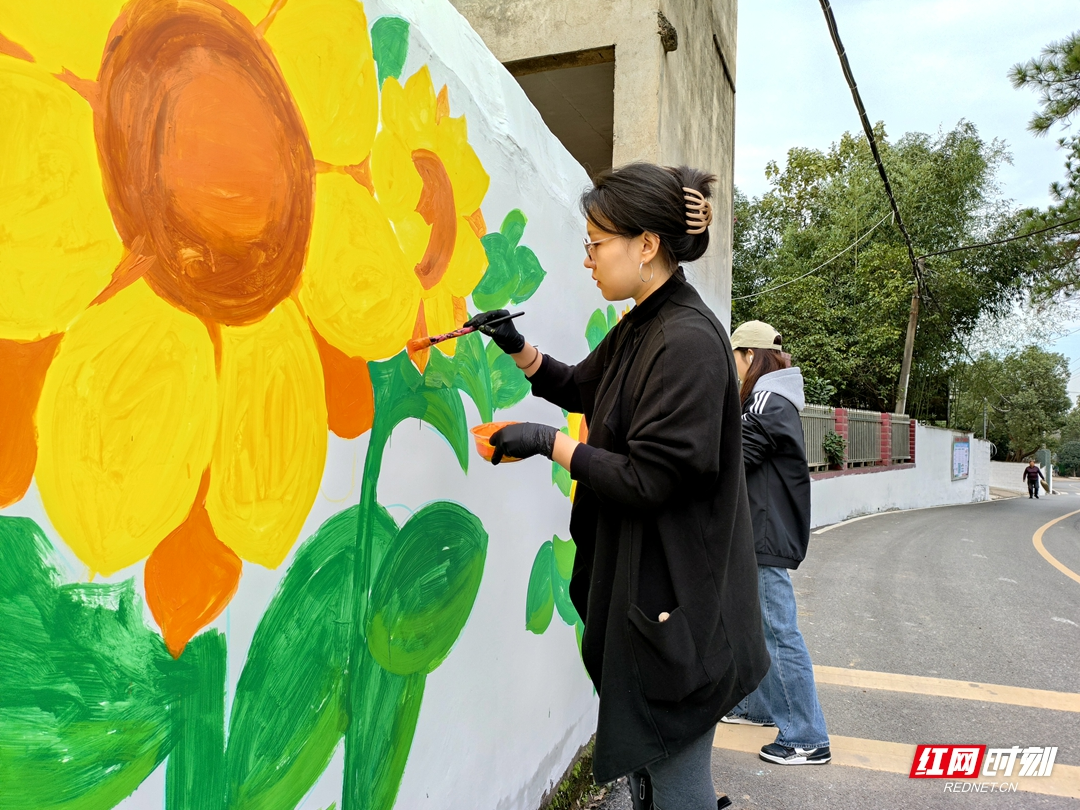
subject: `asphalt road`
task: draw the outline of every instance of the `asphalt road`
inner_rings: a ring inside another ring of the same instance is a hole
[[[761,729],[722,726],[713,757],[714,784],[741,808],[867,810],[871,808],[967,808],[1080,810],[1080,583],[1066,572],[1080,578],[1080,513],[1045,529],[1041,541],[1058,568],[1037,550],[1032,536],[1049,522],[1080,508],[1080,481],[1058,481],[1059,489],[1074,491],[1034,501],[1024,497],[981,504],[882,514],[825,529],[812,537],[808,559],[793,576],[799,605],[800,625],[819,673],[818,690],[833,742],[834,762],[825,766],[782,767],[761,761],[754,753],[763,740]],[[1021,785],[1019,792],[945,793],[944,780],[912,779],[907,775],[916,743],[984,744],[993,747],[1058,746],[1051,787],[1049,779],[1000,780]],[[617,784],[601,806],[605,810],[630,810],[627,788]],[[883,689],[878,672],[911,677],[890,680]],[[975,699],[990,692],[998,693],[994,701]]]

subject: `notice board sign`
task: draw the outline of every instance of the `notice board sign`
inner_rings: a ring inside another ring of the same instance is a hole
[[[952,447],[952,458],[951,479],[955,481],[968,478],[970,466],[970,441],[968,437],[963,437],[954,439]]]

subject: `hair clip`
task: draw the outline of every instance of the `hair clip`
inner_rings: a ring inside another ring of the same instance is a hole
[[[686,204],[686,214],[687,234],[696,235],[705,232],[713,220],[713,212],[711,204],[698,189],[683,187]]]

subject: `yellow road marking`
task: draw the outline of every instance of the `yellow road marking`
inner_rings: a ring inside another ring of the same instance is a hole
[[[824,767],[845,766],[906,775],[910,773],[916,749],[916,745],[830,735],[832,763]],[[976,782],[1018,783],[1018,791],[1074,798],[1080,798],[1080,767],[1054,763],[1052,775],[1043,777],[981,777],[975,780],[962,780]],[[718,724],[714,737],[714,748],[757,754],[762,746],[775,741],[776,729]]]
[[[1045,524],[1036,531],[1033,537],[1033,543],[1038,553],[1052,565],[1064,574],[1080,584],[1080,575],[1070,569],[1064,565],[1048,552],[1043,543],[1043,536],[1046,531],[1057,523],[1075,515],[1080,514],[1080,510],[1075,510]]]
[[[1080,712],[1080,694],[1037,689],[880,672],[858,670],[826,666],[814,666],[815,679],[820,684],[883,690],[932,696],[979,701],[1061,711]]]

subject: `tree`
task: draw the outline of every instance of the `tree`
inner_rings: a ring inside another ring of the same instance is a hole
[[[1033,346],[1001,356],[985,353],[971,362],[960,364],[953,369],[952,427],[981,434],[985,408],[988,424],[987,436],[997,447],[996,457],[1019,461],[1045,446],[1053,446],[1056,442],[1054,434],[1064,426],[1071,402],[1067,392],[1069,376],[1068,362],[1064,356]]]
[[[1057,453],[1058,462],[1057,468],[1060,475],[1076,476],[1078,470],[1080,470],[1080,441],[1072,441],[1062,444]]]
[[[838,389],[834,400],[846,406],[888,411],[894,406],[914,278],[906,247],[891,218],[889,206],[865,138],[847,133],[826,151],[793,147],[782,170],[773,162],[765,168],[772,188],[759,199],[736,193],[733,277],[733,323],[754,318],[768,321],[782,333],[785,346],[807,375],[829,379]],[[930,253],[1016,231],[1018,216],[998,194],[995,179],[998,167],[1009,158],[1000,141],[984,142],[973,124],[962,122],[951,131],[931,135],[912,132],[892,143],[880,123],[874,130],[901,210],[918,253]],[[996,249],[957,253],[928,260],[923,304],[916,344],[910,411],[916,416],[945,418],[947,370],[960,356],[962,342],[986,317],[1006,314],[1025,289],[1029,246],[1013,243]]]
[[[1014,87],[1032,89],[1038,93],[1041,107],[1027,126],[1036,136],[1044,136],[1057,126],[1065,130],[1057,143],[1065,152],[1066,180],[1050,184],[1050,191],[1055,203],[1045,211],[1030,210],[1025,213],[1026,229],[1030,231],[1075,219],[1080,216],[1080,132],[1069,129],[1080,107],[1080,30],[1059,41],[1047,45],[1040,56],[1013,67],[1010,77]],[[1036,295],[1044,300],[1051,299],[1062,293],[1073,295],[1080,287],[1080,227],[1074,224],[1055,231],[1038,242],[1039,253],[1035,265],[1040,271]]]
[[[1067,415],[1060,434],[1060,442],[1065,443],[1076,441],[1080,441],[1080,397],[1078,397],[1077,402]]]

